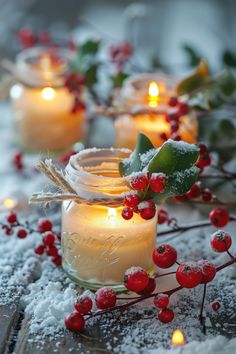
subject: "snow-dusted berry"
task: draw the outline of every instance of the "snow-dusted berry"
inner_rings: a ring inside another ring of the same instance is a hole
[[[157,295],[156,295],[154,299],[154,305],[158,308],[166,308],[169,304],[169,296],[166,294],[162,293]]]
[[[202,279],[201,283],[205,284],[212,281],[214,278],[216,274],[216,269],[215,265],[207,260],[201,260],[197,262],[200,267],[202,272]]]
[[[85,324],[85,320],[83,316],[80,313],[76,312],[68,315],[65,320],[65,324],[67,329],[73,332],[81,332],[84,328]]]
[[[174,313],[171,309],[167,308],[163,308],[165,309],[162,309],[159,313],[157,317],[160,321],[160,322],[164,323],[168,323],[172,322],[172,321],[174,318]]]
[[[152,190],[153,191],[157,193],[163,193],[165,190],[166,185],[167,181],[167,178],[165,174],[161,173],[154,173],[151,175],[150,182],[150,187]]]
[[[127,193],[124,198],[124,205],[128,207],[129,208],[134,208],[139,204],[140,200],[140,199],[137,194],[133,193]]]
[[[53,226],[52,222],[48,219],[41,219],[43,220],[39,220],[38,225],[38,231],[41,233],[48,232],[46,231],[51,231]]]
[[[147,273],[143,268],[139,267],[130,267],[125,273],[124,280],[124,284],[127,289],[134,292],[140,292],[144,290],[147,286],[149,282],[149,277]]]
[[[158,210],[158,224],[163,224],[168,221],[169,217],[168,218],[168,213],[165,209],[161,208],[159,209]]]
[[[142,190],[146,189],[149,183],[149,174],[144,172],[141,172],[134,175],[135,176],[130,177],[129,181],[131,188],[133,188],[135,190]]]
[[[144,201],[138,204],[138,211],[141,217],[146,220],[152,219],[155,215],[156,211],[156,208],[154,202],[150,201]]]
[[[170,267],[176,262],[177,258],[177,253],[175,249],[171,245],[167,244],[161,244],[161,245],[155,248],[152,255],[153,262],[159,267],[162,268],[168,268]]]
[[[97,308],[102,309],[111,308],[109,307],[114,307],[116,303],[116,294],[113,289],[104,287],[100,289],[95,293],[95,301]]]
[[[74,305],[75,310],[82,314],[88,314],[91,310],[93,306],[93,304],[92,300],[89,296],[85,296],[81,295],[83,296],[78,297],[75,302]]]
[[[123,214],[121,214],[124,219],[126,220],[130,220],[133,216],[133,210],[131,208],[127,207],[125,208],[123,208],[122,213]]]
[[[202,281],[203,276],[202,273],[201,267],[195,262],[187,262],[180,264],[176,272],[176,278],[178,282],[182,287],[187,288],[193,288],[200,284]]]
[[[212,249],[216,252],[225,252],[231,247],[232,241],[230,234],[222,230],[219,230],[217,231],[211,235],[211,245]]]

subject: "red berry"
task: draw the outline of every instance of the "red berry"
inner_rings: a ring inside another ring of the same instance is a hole
[[[224,227],[229,221],[229,214],[227,210],[222,208],[216,208],[210,212],[209,217],[211,224],[216,227]]]
[[[17,237],[20,238],[26,238],[27,234],[27,231],[24,229],[19,229],[17,233]]]
[[[147,285],[142,291],[138,292],[139,296],[140,295],[146,296],[149,295],[153,293],[156,287],[156,285],[155,278],[150,277]]]
[[[220,230],[219,230],[212,234],[211,239],[211,245],[212,249],[216,252],[224,252],[228,250],[231,247],[232,241],[230,234],[224,231]]]
[[[176,121],[179,119],[179,113],[177,109],[175,108],[170,110],[169,110],[166,115],[166,120],[167,122]]]
[[[39,221],[38,224],[38,231],[41,233],[48,232],[46,231],[51,231],[53,226],[52,222],[48,219],[43,219]]]
[[[189,191],[187,192],[187,196],[189,199],[193,199],[199,197],[201,194],[201,185],[198,181],[197,183],[193,184]]]
[[[160,294],[159,294],[155,296],[154,301],[154,305],[159,308],[166,308],[169,304],[169,296],[166,294],[162,294],[164,293]]]
[[[213,302],[211,306],[213,307],[211,308],[215,311],[218,311],[219,310],[221,306],[219,302],[218,301],[214,301],[216,302]]]
[[[45,251],[48,256],[57,257],[58,253],[58,249],[54,246],[47,246],[45,249]]]
[[[202,272],[202,279],[201,283],[205,284],[212,281],[214,278],[216,274],[216,269],[215,265],[210,262],[207,260],[201,260],[197,262],[200,267]]]
[[[181,195],[175,196],[175,200],[179,201],[183,202],[181,201],[186,201],[188,199],[187,194],[185,194]]]
[[[14,167],[19,171],[21,171],[23,168],[24,167],[22,159],[23,156],[21,151],[16,151],[13,156],[13,161],[12,159]]]
[[[175,133],[171,134],[171,136],[172,140],[177,141],[181,141],[181,137],[178,133]]]
[[[46,31],[39,33],[38,38],[39,42],[40,42],[44,44],[48,44],[50,41],[50,36],[48,32]]]
[[[123,208],[122,213],[122,217],[126,220],[130,220],[133,216],[133,210],[127,207],[125,208]]]
[[[178,98],[174,96],[173,96],[171,97],[170,97],[168,101],[168,105],[171,107],[175,107],[178,103]]]
[[[138,204],[140,202],[140,198],[134,193],[127,193],[124,198],[124,202],[125,206],[129,207],[130,208],[135,208]]]
[[[102,309],[111,308],[109,307],[114,307],[116,303],[116,294],[113,289],[104,287],[100,289],[95,293],[95,301],[97,308]]]
[[[200,284],[202,280],[203,275],[200,266],[195,262],[188,262],[180,264],[176,272],[176,278],[178,282],[182,287],[187,288],[193,288]]]
[[[17,217],[16,213],[12,212],[7,216],[7,219],[8,223],[13,224],[16,222],[17,222]]]
[[[210,201],[212,199],[212,195],[211,191],[207,188],[205,188],[204,190],[203,188],[202,195],[202,200],[205,201]]]
[[[162,309],[159,313],[158,316],[157,316],[160,321],[160,322],[165,323],[170,323],[174,318],[174,313],[171,309],[167,308],[164,308],[166,309]]]
[[[155,204],[151,201],[144,201],[138,204],[138,211],[141,217],[146,220],[152,219],[155,216],[156,210]]]
[[[29,48],[35,45],[37,41],[37,39],[35,35],[33,33],[31,29],[27,28],[22,28],[17,34],[18,41],[19,41],[21,45],[25,48]]]
[[[49,232],[46,233],[43,239],[43,242],[45,246],[51,246],[53,245],[55,241],[55,237],[54,234],[49,231]]]
[[[41,244],[35,249],[35,253],[39,255],[42,255],[44,252],[44,248],[45,248],[43,244]]]
[[[125,273],[124,280],[124,284],[127,289],[134,292],[140,292],[144,290],[147,286],[149,282],[149,277],[146,271],[140,267],[130,267]]]
[[[201,143],[199,143],[198,146],[200,150],[200,154],[204,154],[207,153],[207,148],[205,144]]]
[[[82,296],[78,298],[77,299],[74,304],[74,306],[75,310],[82,314],[88,314],[91,310],[93,306],[93,304],[92,299],[88,296]]]
[[[168,139],[167,135],[165,134],[167,133],[162,133],[158,136],[164,141],[167,141]]]
[[[171,121],[170,124],[170,129],[171,133],[174,133],[178,131],[179,129],[179,125],[178,121]]]
[[[152,256],[153,261],[158,267],[163,268],[168,268],[170,267],[176,262],[177,258],[177,253],[175,249],[176,248],[174,248],[168,244],[163,244],[154,249]]]
[[[147,188],[149,181],[149,175],[148,173],[144,173],[140,172],[142,173],[137,173],[136,175],[131,177],[129,180],[130,186],[135,190],[143,190]]]
[[[73,332],[81,332],[84,328],[85,324],[85,320],[83,316],[79,313],[77,312],[69,314],[66,318],[65,323],[67,329]]]
[[[168,215],[167,211],[164,209],[159,209],[158,212],[158,224],[163,224],[167,222],[169,218]]]
[[[167,181],[167,178],[165,174],[161,173],[154,173],[151,175],[150,182],[150,187],[152,190],[153,191],[157,193],[163,193],[165,189]]]
[[[13,230],[9,227],[7,226],[3,229],[5,230],[5,234],[8,236],[12,235],[13,234]]]
[[[180,102],[179,105],[179,111],[180,115],[184,115],[188,113],[189,113],[190,109],[188,103],[184,102]]]
[[[60,255],[56,255],[58,256],[52,258],[52,262],[57,266],[61,266],[62,262],[62,257]]]
[[[209,152],[202,154],[198,157],[197,163],[196,161],[196,166],[200,168],[201,169],[210,165],[211,163],[211,158],[209,154],[207,153]]]

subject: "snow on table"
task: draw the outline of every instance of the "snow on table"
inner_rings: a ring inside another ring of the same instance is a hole
[[[0,243],[0,353],[6,352],[19,354],[44,353],[88,353],[151,354],[214,354],[222,353],[230,354],[235,352],[236,318],[236,289],[235,285],[236,275],[236,267],[232,266],[219,273],[211,284],[207,288],[207,296],[205,309],[206,323],[206,336],[202,333],[198,319],[203,288],[201,286],[192,290],[182,290],[171,297],[170,307],[175,311],[175,318],[171,324],[163,325],[155,318],[157,311],[152,304],[152,299],[143,301],[121,315],[117,312],[101,318],[95,318],[88,321],[84,333],[78,334],[69,333],[64,327],[64,320],[67,314],[73,311],[73,302],[77,293],[80,289],[68,279],[60,268],[56,268],[47,258],[37,256],[34,252],[35,245],[40,241],[40,235],[32,234],[25,239],[18,239],[14,236],[8,237],[1,231]],[[10,193],[20,191],[28,196],[33,192],[41,190],[47,182],[42,176],[28,172],[22,175],[16,174],[13,169],[10,162],[14,146],[13,136],[10,128],[9,111],[7,105],[0,105],[0,126],[1,156],[5,156],[0,163],[0,181],[5,193]],[[202,258],[211,260],[217,265],[223,263],[227,259],[227,255],[213,253],[210,248],[209,236],[215,230],[211,227],[187,232],[181,236],[171,236],[157,237],[157,243],[169,242],[177,248],[180,260],[198,260]],[[59,226],[60,209],[56,207],[44,210],[40,207],[32,207],[23,211],[22,215],[36,224],[39,217],[47,215]],[[178,218],[183,223],[194,221],[203,218],[195,208],[169,206],[170,214]],[[177,327],[184,332],[187,344],[180,348],[171,347],[171,337],[173,332]],[[172,277],[159,278],[156,289],[163,291],[176,281]],[[216,300],[220,301],[221,307],[218,312],[212,312],[211,302]],[[32,166],[38,161],[38,156],[28,156],[27,161],[27,166]],[[99,142],[99,125],[97,121],[96,138]],[[234,236],[233,225],[226,228]],[[235,238],[232,247],[236,247]],[[0,214],[1,221],[5,216]]]

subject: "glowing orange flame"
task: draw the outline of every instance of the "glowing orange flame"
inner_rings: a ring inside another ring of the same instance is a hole
[[[185,344],[185,340],[183,332],[179,329],[177,329],[173,332],[172,337],[172,344],[175,346],[181,346]]]
[[[159,93],[159,89],[157,83],[153,81],[149,85],[148,93],[149,97],[149,106],[152,107],[157,107]]]

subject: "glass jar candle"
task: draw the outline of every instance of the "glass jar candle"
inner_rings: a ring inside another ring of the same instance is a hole
[[[124,84],[116,99],[115,104],[122,106],[124,110],[139,109],[142,113],[133,115],[127,114],[123,114],[118,117],[115,122],[115,147],[125,147],[133,150],[135,148],[138,134],[141,132],[148,136],[156,148],[163,144],[163,139],[159,136],[164,132],[169,139],[170,135],[170,126],[166,119],[166,112],[170,108],[167,103],[170,97],[176,96],[175,89],[177,82],[175,78],[164,75],[143,74],[126,79]],[[195,113],[192,112],[182,116],[181,115],[179,132],[181,139],[189,143],[197,143],[198,124]],[[153,108],[153,113],[149,110]]]
[[[35,47],[23,51],[16,57],[15,71],[18,82],[11,88],[10,93],[11,103],[13,110],[18,141],[22,149],[31,152],[38,152],[47,153],[52,152],[59,153],[68,150],[75,142],[83,140],[85,132],[85,109],[79,109],[76,113],[72,113],[74,98],[64,85],[64,75],[68,69],[68,65],[74,53],[65,49],[56,49],[55,52],[46,47]]]
[[[80,197],[84,198],[84,203],[78,203],[74,201],[64,201],[62,207],[62,248],[63,268],[72,279],[87,288],[96,289],[106,285],[119,290],[123,290],[123,280],[125,271],[132,266],[140,266],[145,269],[151,274],[153,272],[152,253],[156,238],[157,216],[150,220],[144,220],[136,213],[131,220],[124,220],[121,215],[122,209],[122,194],[130,190],[127,183],[126,178],[120,177],[118,168],[119,162],[130,155],[130,151],[122,149],[87,149],[71,157],[65,171],[65,175],[67,180]]]

